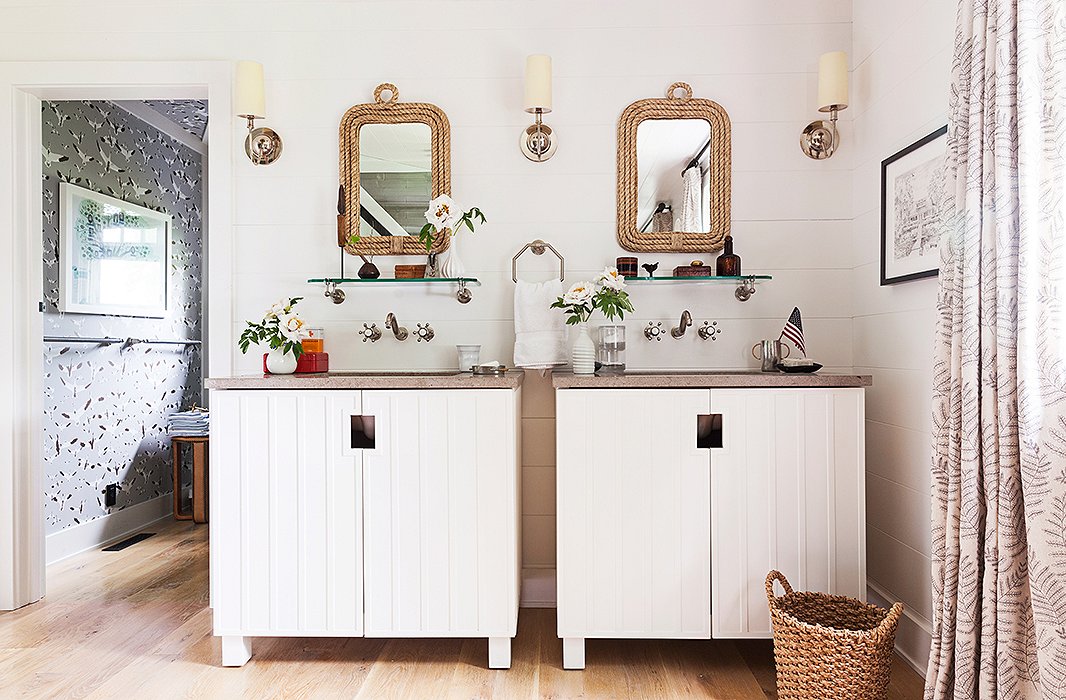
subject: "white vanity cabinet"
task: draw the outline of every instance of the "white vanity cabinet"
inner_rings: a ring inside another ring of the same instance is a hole
[[[510,641],[516,633],[519,586],[518,390],[479,389],[379,390],[226,389],[212,393],[211,464],[211,544],[215,634],[223,639],[223,665],[243,665],[251,655],[252,636],[489,637],[489,667],[506,669],[510,664]]]
[[[583,668],[585,638],[731,638],[772,636],[764,588],[766,573],[779,568],[798,589],[825,591],[865,598],[863,390],[859,388],[569,388],[556,391],[557,441],[558,632],[564,643],[564,668]]]

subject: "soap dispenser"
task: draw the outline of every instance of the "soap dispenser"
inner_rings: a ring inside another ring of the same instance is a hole
[[[722,254],[716,259],[716,274],[719,276],[741,276],[741,258],[733,253],[733,240],[731,235],[726,235],[724,241],[724,246]]]

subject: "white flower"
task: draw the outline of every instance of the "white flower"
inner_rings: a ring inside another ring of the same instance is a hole
[[[591,284],[587,282],[580,282],[573,285],[563,296],[564,303],[568,305],[585,307],[591,309],[594,292]]]
[[[438,232],[448,229],[455,229],[462,216],[459,206],[446,194],[442,194],[431,201],[425,213],[426,220],[435,227]]]
[[[623,276],[621,276],[616,268],[612,267],[606,267],[600,276],[597,281],[602,286],[615,291],[621,291],[625,289],[626,285]]]
[[[288,305],[288,299],[284,299],[274,303],[267,310],[264,315],[264,320],[267,321],[279,317],[285,313]]]
[[[305,328],[306,323],[298,314],[294,313],[279,316],[279,331],[287,341],[298,343],[303,339],[309,337],[309,331]]]

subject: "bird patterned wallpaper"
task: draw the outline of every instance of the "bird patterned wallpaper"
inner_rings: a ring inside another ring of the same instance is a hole
[[[43,102],[42,115],[45,335],[162,339],[200,339],[203,259],[202,240],[201,155],[110,103],[99,101]],[[136,343],[128,347],[53,342],[44,344],[44,434],[46,534],[51,534],[172,492],[169,441],[166,432],[166,415],[200,401],[202,386],[200,347]],[[170,307],[165,318],[143,318],[65,313],[59,312],[59,183],[63,181],[173,215]],[[119,483],[118,506],[107,510],[103,504],[106,484]]]
[[[145,104],[180,126],[186,131],[202,141],[206,132],[208,113],[206,100],[145,100]]]

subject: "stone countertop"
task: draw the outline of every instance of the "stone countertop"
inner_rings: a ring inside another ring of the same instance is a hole
[[[332,390],[349,389],[516,389],[522,384],[524,372],[511,370],[500,376],[475,376],[455,370],[446,371],[378,372],[342,372],[306,373],[287,375],[256,374],[209,378],[205,382],[206,388],[215,390],[238,389],[295,389],[299,390],[316,389]]]
[[[622,374],[580,375],[557,371],[552,373],[552,384],[557,389],[590,388],[821,388],[867,387],[872,385],[872,376],[848,374],[763,372],[758,370],[746,371],[686,371],[676,370],[648,371],[634,370]]]

